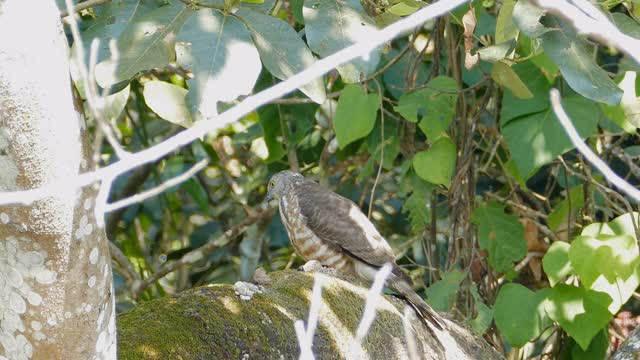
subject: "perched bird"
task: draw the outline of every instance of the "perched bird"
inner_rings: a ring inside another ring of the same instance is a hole
[[[310,180],[305,179],[301,174],[286,170],[273,175],[268,184],[267,200],[278,199],[280,216],[295,249],[306,261],[315,260],[326,266],[347,274],[373,282],[377,270],[386,263],[392,264],[392,271],[387,279],[386,286],[410,303],[423,321],[430,323],[438,329],[443,329],[443,322],[437,314],[413,289],[411,280],[395,263],[395,256],[389,245],[355,203]]]

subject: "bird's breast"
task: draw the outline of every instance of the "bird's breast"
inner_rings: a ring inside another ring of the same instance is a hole
[[[328,267],[334,268],[339,271],[349,274],[353,272],[353,260],[349,255],[318,237],[311,229],[306,226],[306,222],[303,215],[300,212],[296,197],[291,196],[280,202],[280,211],[281,217],[293,246],[296,250],[306,261],[315,260]]]

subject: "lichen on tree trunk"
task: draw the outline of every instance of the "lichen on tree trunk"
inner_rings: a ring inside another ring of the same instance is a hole
[[[323,277],[322,305],[320,309],[318,327],[313,340],[313,351],[317,359],[341,359],[347,356],[364,309],[367,288],[350,283],[344,279],[317,272],[280,271],[269,274],[270,284],[261,285],[261,292],[246,300],[241,299],[230,284],[210,285],[190,290],[173,297],[162,298],[141,304],[129,312],[120,315],[118,319],[119,358],[127,359],[297,359],[300,352],[294,328],[295,320],[307,320],[313,284],[316,277]],[[462,358],[479,359],[495,359],[502,358],[486,342],[466,328],[448,320],[448,329],[437,334],[440,344],[417,318],[412,323],[420,359]],[[378,359],[400,359],[409,358],[402,318],[402,310],[405,304],[402,300],[385,295],[378,304],[375,321],[362,344],[362,353],[365,358]]]

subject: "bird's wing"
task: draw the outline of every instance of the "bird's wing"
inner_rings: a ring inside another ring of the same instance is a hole
[[[297,186],[295,191],[298,198],[301,213],[304,217],[307,227],[321,239],[344,250],[351,255],[371,265],[378,267],[388,262],[394,263],[395,259],[393,251],[389,245],[366,216],[354,202],[331,191],[312,181],[307,181]]]

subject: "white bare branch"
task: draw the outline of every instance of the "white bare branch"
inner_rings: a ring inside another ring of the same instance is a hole
[[[12,192],[0,192],[0,205],[15,204],[28,204],[61,191],[75,190],[106,178],[113,178],[139,166],[155,161],[205,135],[209,132],[222,127],[241,118],[263,105],[283,96],[332,70],[337,66],[368,53],[375,48],[393,39],[403,33],[421,25],[425,22],[443,15],[460,5],[467,3],[467,0],[441,0],[426,7],[378,31],[367,40],[356,43],[323,59],[316,61],[312,66],[288,79],[258,93],[248,97],[232,108],[216,116],[197,123],[192,127],[167,139],[160,143],[149,148],[122,158],[111,164],[93,171],[59,180],[38,188]]]
[[[640,63],[640,40],[630,36],[622,32],[595,6],[590,1],[584,0],[536,0],[536,3],[540,6],[571,21],[576,30],[580,33],[591,36],[599,40],[616,47],[630,56],[637,62]]]
[[[306,329],[302,320],[297,320],[294,324],[294,326],[300,347],[301,351],[299,358],[303,360],[311,360],[315,359],[312,349],[313,338],[317,327],[319,313],[322,303],[322,296],[323,276],[316,275],[312,292],[309,314]]]
[[[367,294],[367,300],[365,305],[364,312],[362,316],[358,327],[356,331],[355,337],[350,349],[350,358],[356,359],[363,357],[358,352],[362,349],[361,345],[368,332],[371,325],[375,319],[376,315],[376,310],[387,278],[391,272],[392,267],[389,263],[385,263],[377,272],[374,281]]]
[[[619,189],[634,199],[636,202],[640,203],[640,191],[635,187],[612,171],[603,160],[598,157],[581,138],[574,126],[571,120],[563,108],[561,102],[561,97],[560,92],[556,89],[550,90],[550,97],[553,110],[570,139],[573,144],[584,157],[604,175],[606,179]]]

